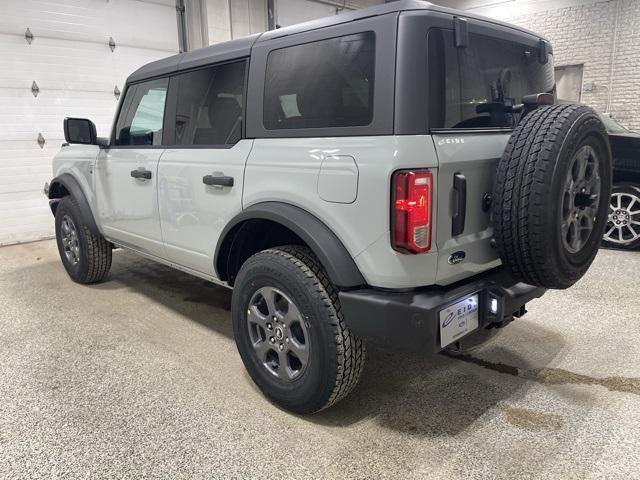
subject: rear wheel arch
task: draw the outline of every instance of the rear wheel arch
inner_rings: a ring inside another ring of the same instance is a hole
[[[93,234],[101,235],[85,194],[84,193],[80,184],[71,174],[66,173],[52,179],[50,184],[48,196],[51,210],[53,215],[55,216],[58,204],[61,199],[67,196],[72,196],[77,203],[83,221],[86,226]]]
[[[304,245],[311,249],[323,266],[333,284],[344,288],[360,286],[366,283],[355,262],[345,247],[332,230],[316,217],[303,209],[283,202],[263,202],[247,208],[228,223],[219,238],[214,257],[214,266],[219,278],[232,284],[243,263],[252,255],[262,250],[283,245]]]

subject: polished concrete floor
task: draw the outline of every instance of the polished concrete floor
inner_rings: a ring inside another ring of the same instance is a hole
[[[369,349],[367,369],[356,392],[332,409],[310,417],[295,416],[271,406],[253,385],[244,370],[233,343],[229,310],[230,292],[121,251],[115,252],[113,269],[106,283],[87,287],[71,283],[58,260],[53,241],[0,248],[0,478],[173,478],[304,479],[530,478],[559,479],[640,478],[640,253],[601,251],[588,275],[571,290],[552,292],[529,305],[530,314],[512,324],[470,357],[454,358]]]

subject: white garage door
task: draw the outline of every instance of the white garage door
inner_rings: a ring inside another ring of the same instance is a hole
[[[2,63],[0,70],[0,245],[46,238],[53,235],[53,219],[42,191],[44,183],[52,178],[51,160],[64,140],[62,123],[65,116],[88,117],[96,123],[99,136],[108,136],[117,103],[114,88],[121,90],[127,75],[143,64],[176,53],[178,49],[175,0],[2,0],[0,19],[0,56]],[[24,36],[28,28],[33,37],[30,44]],[[34,81],[38,88],[37,96],[31,91]],[[108,44],[113,39],[114,49]]]

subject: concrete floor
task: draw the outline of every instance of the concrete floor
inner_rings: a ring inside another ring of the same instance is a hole
[[[471,357],[456,359],[440,355],[432,358],[370,348],[364,377],[354,394],[334,408],[311,417],[298,417],[277,409],[262,397],[246,374],[234,346],[229,315],[230,292],[117,250],[108,282],[89,287],[71,283],[59,262],[53,241],[0,248],[0,478],[285,478],[289,479],[540,478],[640,478],[640,253],[601,251],[588,275],[570,291],[550,293],[529,305],[530,314],[512,324]]]

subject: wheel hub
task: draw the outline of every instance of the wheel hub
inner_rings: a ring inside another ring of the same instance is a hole
[[[65,256],[70,264],[77,265],[80,260],[80,247],[77,229],[72,219],[68,215],[64,215],[60,223],[61,231],[61,240]]]
[[[595,151],[591,146],[585,145],[577,151],[572,160],[565,182],[562,200],[562,210],[561,231],[563,244],[566,250],[572,253],[577,253],[586,245],[594,229],[597,217],[597,213],[601,188],[601,181],[599,173],[599,160]]]
[[[640,238],[640,194],[636,195],[628,192],[617,192],[612,194],[607,226],[605,232],[604,239],[614,244],[626,245],[634,242]]]
[[[286,382],[292,381],[299,377],[306,368],[309,358],[309,336],[307,324],[303,319],[298,308],[289,297],[279,290],[272,287],[262,287],[254,293],[249,302],[247,313],[247,324],[251,342],[258,360],[269,373]]]

